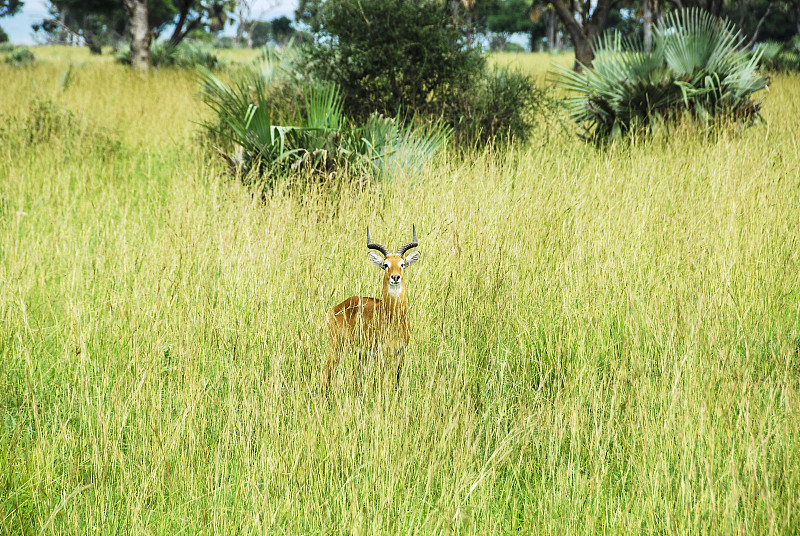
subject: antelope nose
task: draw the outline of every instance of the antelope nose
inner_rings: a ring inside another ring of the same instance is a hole
[[[401,276],[399,275],[391,275],[390,278],[391,283],[394,284],[398,284],[400,281]]]

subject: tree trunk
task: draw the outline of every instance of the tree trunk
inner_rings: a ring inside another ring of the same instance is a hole
[[[237,30],[233,40],[234,47],[238,48],[241,44],[242,40],[244,36],[244,24],[240,21],[237,27]]]
[[[150,45],[152,35],[149,28],[148,19],[148,0],[124,0],[124,5],[129,21],[131,37],[131,63],[134,68],[141,71],[147,71],[150,66]]]
[[[591,68],[594,57],[592,47],[594,40],[603,30],[614,0],[600,0],[588,1],[583,5],[583,9],[575,12],[572,4],[568,5],[562,0],[549,0],[550,5],[554,8],[562,23],[569,33],[575,46],[576,61],[574,67],[575,71],[581,71],[583,66]],[[590,12],[590,7],[593,3],[594,9]]]
[[[644,0],[643,5],[644,31],[644,44],[645,52],[650,53],[652,49],[652,17],[651,0]]]
[[[180,43],[191,31],[200,26],[202,16],[196,16],[190,20],[189,16],[193,7],[195,7],[196,0],[183,0],[177,3],[173,2],[180,13],[169,41],[171,46],[177,47]]]
[[[762,16],[758,21],[753,32],[752,36],[750,40],[746,45],[746,48],[751,49],[755,44],[761,27],[772,11],[774,4],[770,3]]]
[[[554,52],[556,28],[556,15],[551,9],[548,13],[547,27],[546,32],[549,52],[552,53]]]
[[[583,65],[591,69],[594,56],[593,51],[591,46],[592,40],[581,34],[576,40],[576,36],[572,36],[575,49],[575,61],[574,70],[581,72]]]

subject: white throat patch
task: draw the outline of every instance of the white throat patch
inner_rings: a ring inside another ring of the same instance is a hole
[[[391,296],[396,298],[400,295],[402,288],[402,284],[399,284],[395,285],[389,284],[388,287],[388,291]]]

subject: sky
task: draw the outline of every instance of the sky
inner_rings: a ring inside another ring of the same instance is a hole
[[[41,21],[48,16],[49,0],[24,0],[23,8],[17,15],[0,19],[0,25],[8,34],[10,42],[19,45],[35,45],[31,25]],[[297,0],[253,0],[253,13],[259,15],[261,19],[268,20],[285,15],[292,19],[297,5]]]

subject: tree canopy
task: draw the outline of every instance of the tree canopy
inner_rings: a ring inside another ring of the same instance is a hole
[[[484,61],[478,49],[469,46],[444,3],[433,0],[414,2],[403,0],[338,0],[317,3],[315,16],[309,20],[316,39],[309,49],[310,66],[318,78],[339,84],[345,96],[345,109],[354,116],[366,117],[375,111],[393,116],[403,109],[427,112],[439,111],[458,100],[460,92],[469,90],[473,77],[481,71]]]
[[[127,32],[129,23],[123,0],[50,0],[49,17],[33,26],[35,31],[42,31],[50,36],[50,41],[59,41],[61,33],[79,37],[91,48],[111,43],[123,37]],[[235,0],[149,0],[147,21],[151,31],[157,38],[168,26],[174,26],[169,40],[175,46],[195,29],[207,29],[213,33],[220,31],[229,20],[229,14],[235,6]],[[0,0],[0,2],[14,2],[19,0]]]
[[[21,9],[24,4],[23,0],[0,0],[0,18],[14,15]]]

